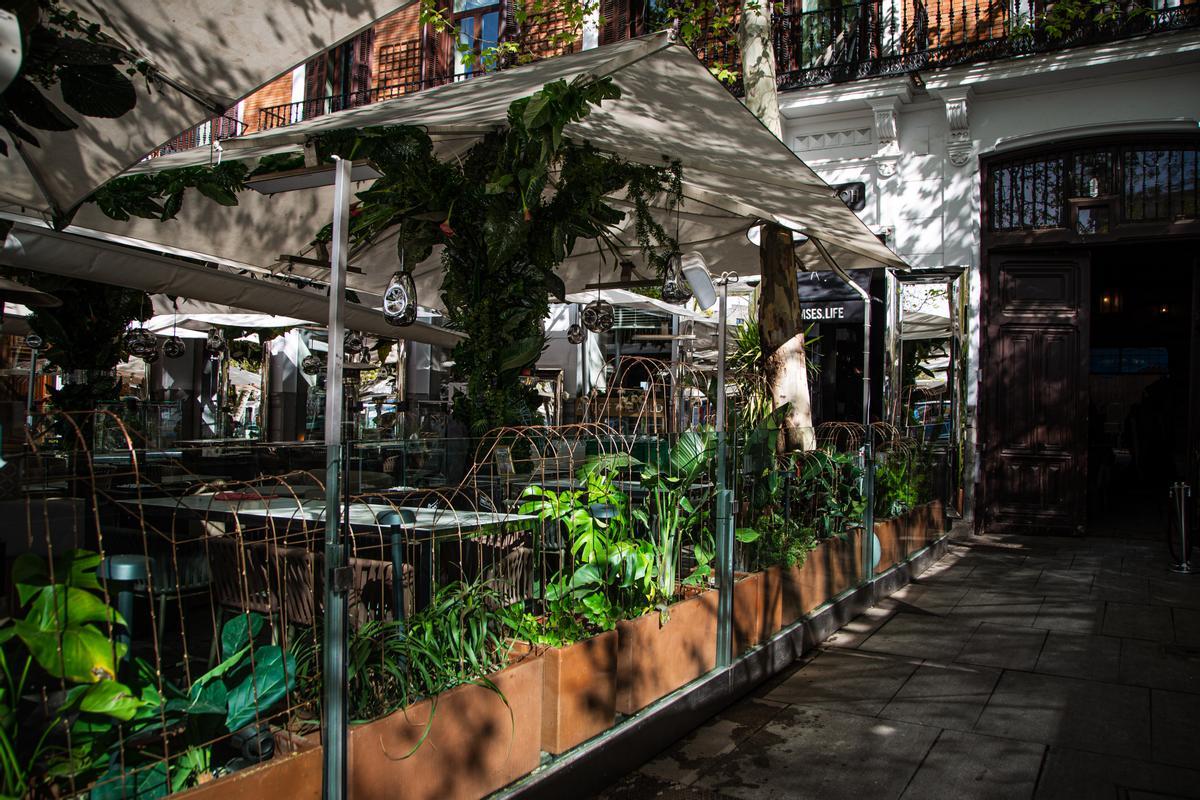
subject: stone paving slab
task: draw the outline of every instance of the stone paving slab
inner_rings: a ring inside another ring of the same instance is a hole
[[[1033,671],[1047,635],[1043,630],[994,624],[985,621],[977,627],[957,657],[956,661],[997,668]]]
[[[1011,671],[1004,674],[975,727],[975,731],[1020,740],[1061,745],[1094,752],[1128,755],[1143,759],[1150,759],[1150,706],[1148,690],[1139,687],[1123,686],[1062,677]]]
[[[1162,548],[1137,540],[1055,537],[981,536],[949,545],[946,557],[797,661],[795,668],[772,679],[614,786],[604,796],[613,799],[707,800],[797,798],[828,800],[897,800],[999,798],[1149,800],[1200,798],[1200,579],[1169,574]]]
[[[1057,631],[1048,631],[1045,643],[1034,668],[1039,673],[1114,683],[1118,682],[1121,651],[1121,640],[1116,638]]]
[[[976,626],[943,619],[900,613],[893,617],[861,645],[858,650],[908,656],[916,658],[949,661],[957,656]]]
[[[1164,643],[1130,639],[1120,640],[1120,659],[1118,679],[1120,683],[1181,692],[1200,693],[1200,648],[1190,648]]]
[[[821,708],[794,707],[787,709],[728,756],[716,762],[701,778],[701,785],[724,796],[755,800],[771,797],[823,800],[834,798],[898,798],[926,756],[938,734],[938,729],[847,714]]]
[[[957,664],[941,664],[926,662],[919,667],[882,711],[879,716],[907,722],[962,731],[971,731],[1000,677],[1001,671],[985,667]]]
[[[1009,800],[1032,797],[1046,748],[1042,745],[949,730],[942,732],[902,796],[906,800],[960,800],[965,797],[980,800]]]
[[[826,708],[873,716],[883,709],[917,668],[919,662],[908,659],[894,658],[857,651],[828,650],[823,652],[806,667],[793,675],[763,698],[769,701]]]
[[[1103,626],[1100,632],[1112,636],[1170,642],[1174,637],[1171,609],[1167,607],[1115,602],[1107,602]]]

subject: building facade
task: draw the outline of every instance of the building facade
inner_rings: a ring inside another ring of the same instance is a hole
[[[962,307],[965,511],[986,528],[1077,532],[1101,517],[1112,486],[1152,487],[1193,473],[1198,450],[1196,325],[1200,284],[1195,278],[1200,226],[1200,3],[1163,0],[1117,7],[1019,0],[982,4],[975,0],[861,0],[844,4],[796,0],[775,15],[774,35],[785,142],[832,185],[851,186],[859,216],[917,269],[958,275],[966,301]],[[447,34],[421,23],[412,5],[355,38],[316,57],[163,149],[209,146],[223,137],[275,127],[478,74]],[[518,40],[526,57],[547,57],[637,35],[667,12],[628,0],[605,0],[577,40],[560,37],[566,23],[552,14],[517,26],[507,1],[454,0],[442,12],[461,27],[464,46],[477,52],[498,40]],[[737,54],[729,42],[706,42],[697,54],[736,68]]]

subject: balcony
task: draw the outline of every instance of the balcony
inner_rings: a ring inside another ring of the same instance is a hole
[[[235,117],[228,114],[207,120],[173,139],[153,153],[152,157],[190,150],[199,147],[207,147],[219,141],[240,136],[246,132],[246,125]]]
[[[1111,19],[1093,16],[1073,22],[1061,36],[1052,35],[1041,21],[1043,13],[1053,6],[1039,0],[982,1],[978,0],[878,0],[843,4],[827,8],[777,15],[774,27],[778,87],[782,90],[810,87],[867,78],[907,74],[916,71],[1103,43],[1137,36],[1200,26],[1200,4],[1193,0],[1183,4],[1155,1],[1155,7],[1122,13]]]
[[[1168,5],[1174,0],[1152,0],[1163,7],[1140,10],[1110,19],[1094,17],[1076,21],[1060,36],[1052,36],[1039,21],[1050,5],[1040,0],[862,0],[815,10],[777,14],[774,21],[774,44],[777,61],[777,83],[782,91],[868,78],[901,75],[917,71],[1103,43],[1149,34],[1200,27],[1200,0]],[[323,115],[392,98],[446,81],[411,79],[361,91],[259,108],[254,131],[278,128]],[[706,39],[694,45],[700,59],[738,73],[740,66],[736,42]],[[195,130],[196,146],[209,144]],[[740,95],[740,82],[730,88]]]

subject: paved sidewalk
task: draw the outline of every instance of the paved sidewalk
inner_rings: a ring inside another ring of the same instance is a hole
[[[795,798],[886,800],[893,798],[1126,798],[1133,800],[1200,797],[1200,577],[1167,573],[1163,543],[1099,538],[977,537],[951,546],[949,554],[908,586],[842,629],[796,667],[725,711],[605,792],[606,799]]]

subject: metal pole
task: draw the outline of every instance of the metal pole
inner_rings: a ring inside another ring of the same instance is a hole
[[[1191,493],[1190,487],[1186,482],[1175,481],[1170,488],[1171,503],[1172,507],[1170,511],[1178,522],[1180,545],[1179,562],[1171,566],[1171,572],[1190,574],[1196,571],[1190,563],[1190,546],[1187,525],[1187,501]]]
[[[716,549],[719,593],[718,600],[717,643],[716,663],[719,668],[727,668],[732,661],[733,541],[733,491],[727,487],[726,472],[726,360],[727,310],[728,283],[737,276],[726,273],[720,277],[721,289],[719,307],[718,334],[716,413],[715,425],[717,453],[716,484]]]
[[[873,434],[871,428],[870,406],[871,390],[870,382],[871,360],[871,329],[872,307],[870,293],[855,282],[832,258],[821,241],[815,239],[811,240],[831,270],[861,298],[864,304],[863,337],[863,361],[862,422],[865,434],[861,450],[863,465],[863,492],[865,503],[863,515],[863,551],[864,579],[869,582],[874,579],[874,550],[873,513],[874,491],[873,456]]]
[[[37,364],[38,348],[31,348],[31,359],[30,363],[26,405],[26,425],[31,429],[33,425],[33,412],[34,388],[37,375]]]
[[[324,751],[323,778],[323,797],[327,800],[342,800],[346,797],[347,721],[345,705],[346,683],[345,656],[347,625],[345,552],[339,523],[343,393],[342,378],[344,355],[344,309],[351,185],[351,161],[335,158],[335,176],[329,308],[325,411],[326,479],[325,536],[325,604],[323,659],[324,691],[322,720]]]

